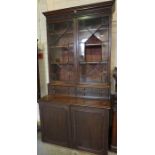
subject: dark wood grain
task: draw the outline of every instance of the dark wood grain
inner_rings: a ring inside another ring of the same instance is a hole
[[[83,150],[92,152],[94,153],[107,155],[108,139],[108,127],[109,111],[106,109],[91,108],[89,107],[85,108],[80,106],[71,106],[71,112],[73,136],[73,143],[75,148]]]
[[[93,107],[100,108],[109,109],[111,108],[111,104],[109,100],[95,99],[90,99],[75,97],[66,96],[54,95],[48,95],[44,97],[39,100],[39,103],[55,104],[55,103],[63,105],[78,105],[86,107]]]
[[[87,5],[80,6],[68,8],[63,9],[59,10],[55,10],[42,13],[47,17],[50,16],[54,15],[52,16],[56,16],[57,14],[57,16],[65,14],[69,15],[67,14],[74,14],[81,11],[84,11],[89,10],[87,11],[92,10],[96,9],[94,10],[100,10],[101,8],[104,9],[102,8],[107,8],[112,6],[114,2],[114,0],[110,1],[98,3]]]
[[[70,142],[70,137],[69,116],[69,107],[64,105],[54,104],[40,103],[40,108],[42,128],[42,139],[43,141],[52,143],[64,146],[69,146]]]

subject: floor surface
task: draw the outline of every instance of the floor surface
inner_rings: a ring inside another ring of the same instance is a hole
[[[55,145],[50,144],[42,142],[41,139],[41,134],[39,131],[37,138],[38,136],[37,141],[37,155],[96,155],[94,154],[82,151],[78,151],[76,150],[70,149],[63,147],[62,147]],[[108,152],[108,155],[117,155],[117,154],[112,152]]]

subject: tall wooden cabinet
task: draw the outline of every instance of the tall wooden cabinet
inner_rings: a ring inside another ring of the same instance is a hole
[[[59,10],[43,13],[46,16],[47,26],[49,72],[48,95],[39,100],[42,132],[42,141],[48,142],[64,146],[83,150],[93,152],[98,154],[107,155],[108,143],[109,114],[110,106],[110,61],[111,39],[111,18],[113,1],[106,2]]]

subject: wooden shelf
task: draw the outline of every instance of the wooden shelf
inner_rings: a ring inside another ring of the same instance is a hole
[[[79,88],[85,88],[83,89],[88,88],[94,88],[101,89],[106,88],[110,88],[110,85],[101,83],[93,83],[95,84],[91,83],[86,83],[82,84],[82,83],[76,86]]]
[[[72,45],[73,46],[69,46],[61,45],[63,46],[59,45],[61,46],[52,46],[49,48],[69,48],[74,46]]]
[[[85,46],[100,46],[104,45],[105,42],[110,42],[107,40],[105,41],[104,41],[100,44],[85,44]],[[79,42],[82,43],[84,42]]]
[[[67,63],[50,63],[53,65],[74,65],[74,63],[69,62]]]
[[[54,33],[50,32],[52,33],[48,33],[53,36],[54,35],[58,35],[69,34],[73,34],[73,32],[66,32],[64,33],[60,32]]]
[[[59,95],[46,95],[48,96],[44,96],[41,100],[40,98],[40,102],[48,102],[50,104],[56,103],[60,104],[59,103],[67,105],[76,105],[85,106],[92,107],[101,108],[105,108],[109,109],[111,108],[111,104],[109,100],[92,99],[88,99],[84,98],[74,97],[62,95],[61,96]],[[50,101],[54,101],[55,102],[50,102]]]
[[[102,46],[102,44],[85,44],[85,46]]]
[[[84,88],[96,88],[97,89],[110,88],[110,85],[109,84],[97,83],[67,83],[60,81],[54,81],[54,82],[49,84],[49,85],[54,86],[58,86],[69,87],[82,88],[86,89]]]
[[[108,26],[107,25],[103,25],[103,26],[107,26],[107,28],[102,28],[98,29],[94,28],[87,30],[89,29],[85,29],[79,30],[79,32],[83,32],[96,31],[109,30]]]
[[[79,44],[84,44],[86,45],[84,46],[98,46],[105,45],[103,44],[109,42],[109,40],[105,40],[104,42],[103,40],[101,44],[86,44],[84,43],[86,42],[79,42]]]
[[[106,60],[104,61],[100,61],[102,62],[96,61],[92,62],[94,61],[91,62],[81,61],[78,63],[83,64],[107,64],[109,62]]]
[[[50,48],[68,48],[73,47],[73,44],[68,44],[70,45],[66,45],[54,46],[50,46]]]
[[[49,84],[49,85],[54,86],[58,86],[71,87],[75,87],[76,86],[75,83],[68,83],[61,81],[52,81],[54,82]]]

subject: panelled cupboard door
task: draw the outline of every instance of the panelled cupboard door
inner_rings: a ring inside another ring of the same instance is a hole
[[[92,152],[97,154],[106,155],[107,155],[108,145],[108,134],[109,114],[109,110],[105,109],[100,109],[88,107],[72,106],[71,107],[71,112],[72,126],[73,140],[73,144],[75,148],[83,150]]]
[[[69,146],[70,137],[69,132],[70,129],[69,124],[69,107],[67,106],[58,105],[58,104],[43,103],[43,106],[41,103],[40,106],[41,124],[42,128],[42,140],[46,142],[52,143],[64,146]]]

